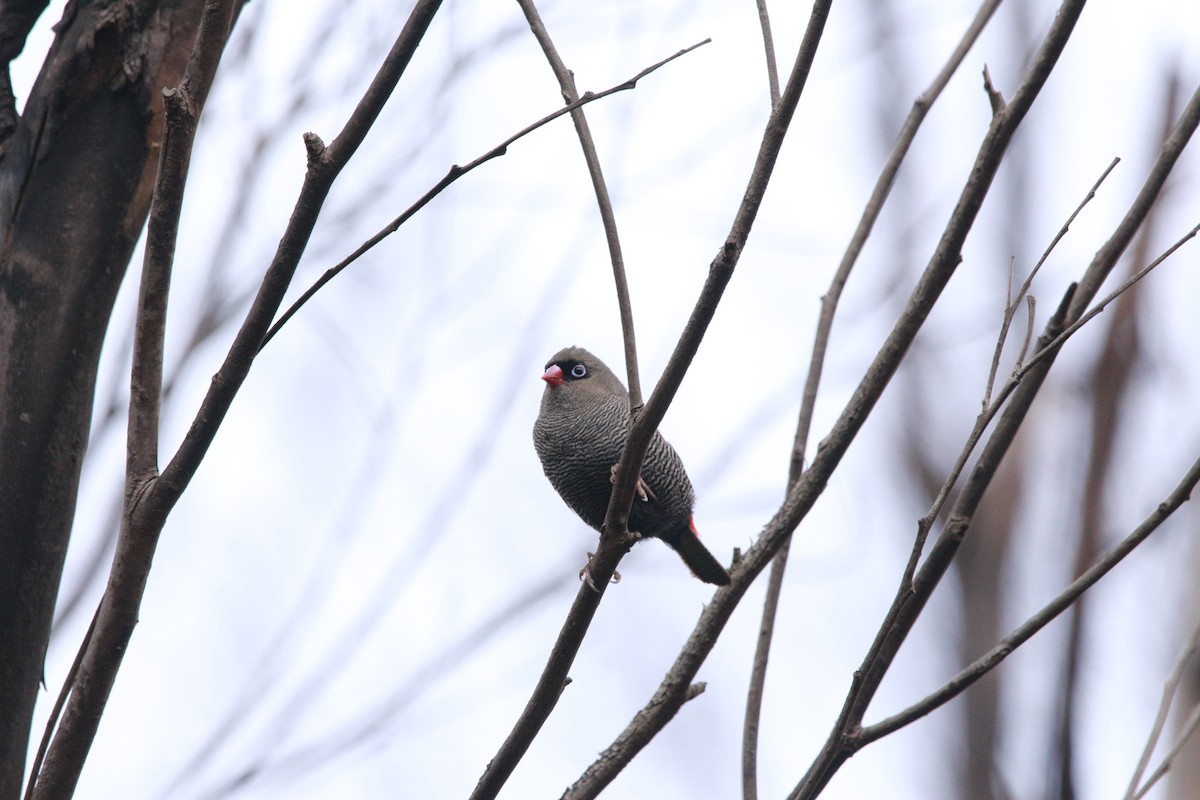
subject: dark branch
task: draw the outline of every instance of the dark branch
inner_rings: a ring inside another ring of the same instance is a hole
[[[16,130],[19,120],[11,79],[10,64],[23,51],[28,36],[37,20],[49,4],[47,0],[5,0],[0,6],[0,148]]]

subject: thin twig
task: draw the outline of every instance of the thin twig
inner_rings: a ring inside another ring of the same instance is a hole
[[[837,269],[829,287],[823,297],[789,465],[788,492],[793,488],[804,468],[805,453],[831,331],[839,300],[853,268],[890,194],[900,167],[907,155],[925,117],[993,15],[1002,0],[985,0],[942,69],[913,105]],[[757,796],[757,753],[762,701],[765,694],[765,681],[775,622],[791,541],[789,536],[772,560],[748,692],[743,728],[742,771],[744,799],[751,800]],[[769,66],[774,61],[764,0],[758,0],[768,51]]]
[[[1015,297],[1010,296],[1006,302],[1000,333],[997,339],[983,401],[983,408],[987,408],[990,402],[995,380],[998,373],[1002,352],[1008,337],[1008,332],[1016,313],[1023,301],[1028,295],[1032,282],[1058,244],[1068,232],[1071,225],[1084,208],[1095,196],[1099,188],[1121,160],[1115,157],[1072,213],[1063,224],[1023,282]],[[1025,342],[1022,355],[1027,347],[1032,324],[1033,310],[1031,306]],[[1009,294],[1011,295],[1011,269]]]
[[[946,684],[917,703],[894,715],[851,734],[850,746],[856,750],[921,718],[952,699],[985,674],[993,669],[1017,648],[1052,621],[1088,589],[1110,571],[1165,522],[1190,496],[1200,479],[1200,458],[1189,469],[1176,487],[1139,526],[1050,602],[986,654],[963,670]]]
[[[756,0],[756,4],[763,41],[768,81],[769,94],[772,110],[780,100],[780,88],[777,62],[772,33],[769,14],[766,0]]]
[[[1160,706],[1138,763],[1131,778],[1129,786],[1125,795],[1125,800],[1135,800],[1147,791],[1153,783],[1148,782],[1139,793],[1138,788],[1164,730],[1174,698],[1192,660],[1200,649],[1200,619],[1198,619],[1170,675],[1164,685]]]
[[[1074,304],[1067,319],[1074,321],[1095,296],[1111,271],[1116,265],[1118,255],[1125,250],[1150,208],[1156,201],[1169,174],[1200,122],[1200,86],[1197,86],[1182,114],[1164,143],[1148,177],[1126,216],[1103,247],[1095,255],[1080,284]]]
[[[1055,340],[1039,350],[1020,371],[1021,375],[1027,374],[1032,368],[1055,354],[1059,345],[1092,319],[1105,310],[1106,307],[1140,281],[1161,264],[1177,250],[1200,233],[1200,224],[1197,224],[1177,240],[1148,265],[1132,275],[1108,295],[1096,303],[1072,324],[1065,329]]]
[[[1019,370],[1023,365],[1032,343],[1036,316],[1036,298],[1031,294],[1026,295],[1026,326],[1025,335],[1020,349],[1017,358],[1014,363],[1014,368]]]
[[[1176,757],[1200,724],[1200,705],[1196,705],[1192,710],[1182,727],[1180,734],[1172,745],[1170,749],[1164,756],[1163,760],[1135,795],[1134,800],[1139,800],[1147,794],[1153,787],[1169,770]]]
[[[1007,398],[1011,395],[1025,371],[1021,365],[1032,339],[1036,304],[1033,296],[1028,293],[1033,279],[1085,205],[1093,199],[1097,190],[1116,164],[1115,159],[1094,184],[1054,237],[1017,292],[1016,296],[1008,299],[994,350],[983,398],[981,411],[976,419],[973,427],[926,514],[918,522],[917,532],[908,562],[902,576],[898,593],[893,605],[893,611],[911,589],[911,583],[932,526],[941,513],[978,443]],[[1027,319],[1026,330],[1017,365],[996,402],[992,398],[999,362],[1015,312],[1020,306],[1023,297],[1027,302]]]
[[[1200,231],[1198,224],[1172,245],[1145,268],[1137,272],[1075,323],[1048,340],[1044,341],[1027,364],[1018,361],[1013,372],[997,397],[977,418],[975,425],[927,514],[919,521],[917,538],[901,583],[903,593],[909,591],[911,580],[931,526],[940,513],[953,487],[961,476],[971,453],[985,431],[1007,400],[1039,362],[1054,353],[1072,336],[1111,303],[1142,279]],[[1031,331],[1027,329],[1025,341],[1021,348],[1022,360],[1029,346]],[[1034,302],[1032,295],[1026,297],[1029,307],[1029,317],[1033,318]]]
[[[1082,490],[1078,494],[1080,509],[1073,517],[1075,521],[1074,554],[1070,577],[1077,577],[1099,556],[1106,518],[1109,478],[1113,465],[1113,451],[1118,434],[1137,356],[1137,292],[1130,291],[1122,295],[1108,324],[1101,351],[1094,363],[1089,380],[1089,443]],[[1066,632],[1062,664],[1062,674],[1054,704],[1051,743],[1047,757],[1047,772],[1057,784],[1057,794],[1063,797],[1076,796],[1078,716],[1082,676],[1088,657],[1085,633],[1092,605],[1086,595],[1078,600],[1065,622]],[[1162,207],[1156,204],[1141,225],[1127,271],[1131,272],[1148,259],[1148,248],[1156,232],[1157,209]],[[1170,80],[1169,97],[1163,105],[1162,133],[1153,144],[1154,151],[1168,137],[1180,111],[1178,81]]]
[[[522,129],[464,166],[452,165],[444,177],[401,214],[335,266],[328,270],[287,309],[262,337],[258,350],[262,349],[312,296],[343,270],[394,232],[448,187],[467,174],[488,161],[504,155],[510,145],[543,126],[587,104],[615,93],[634,89],[638,81],[670,62],[708,43],[712,40],[705,39],[670,56],[646,68],[628,80],[597,93],[587,92],[576,101],[554,111]]]
[[[623,337],[631,409],[636,413],[642,405],[642,397],[636,347],[635,331],[629,290],[615,216],[595,144],[583,108],[577,107],[570,112],[581,145],[597,201],[606,237],[613,273]],[[576,103],[579,98],[573,75],[559,55],[532,0],[517,0],[559,83],[563,99],[568,105]]]
[[[772,561],[767,586],[747,695],[743,726],[742,754],[742,780],[743,800],[758,800],[758,748],[762,706],[765,695],[765,683],[771,647],[791,542],[790,536],[783,544]]]
[[[1110,163],[1095,182],[1085,197],[1079,204],[1053,238],[1050,243],[1024,281],[1014,301],[1014,305],[1024,296],[1028,294],[1032,283],[1051,254],[1069,231],[1072,224],[1086,206],[1095,196],[1100,187],[1120,162],[1120,157],[1114,157]]]
[[[47,750],[52,739],[56,726],[66,702],[70,689],[77,677],[94,630],[99,612],[99,605],[94,613],[71,665],[65,678],[63,686],[52,708],[30,770],[30,775],[25,794],[25,800],[32,800],[35,786],[38,776],[41,772]]]

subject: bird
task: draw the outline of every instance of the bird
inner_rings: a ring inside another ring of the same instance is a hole
[[[605,517],[618,463],[632,423],[629,395],[622,381],[597,357],[582,347],[567,347],[554,354],[546,364],[541,379],[546,383],[533,432],[534,445],[548,480],[566,503],[588,525],[600,532]],[[659,539],[675,550],[697,578],[713,585],[729,585],[731,576],[700,541],[693,517],[695,495],[681,458],[661,434],[655,432],[645,456],[627,527],[638,537]]]

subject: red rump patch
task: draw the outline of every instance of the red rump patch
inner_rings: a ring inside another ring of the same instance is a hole
[[[689,519],[689,527],[692,532],[699,538],[699,533],[695,525],[694,521],[694,517]]]

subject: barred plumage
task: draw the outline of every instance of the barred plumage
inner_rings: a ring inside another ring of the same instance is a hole
[[[547,383],[532,437],[547,477],[563,499],[590,527],[600,530],[612,490],[611,475],[625,442],[631,422],[628,393],[618,377],[597,358],[583,348],[570,347],[552,356],[543,376]],[[658,433],[654,434],[640,473],[652,494],[645,499],[635,496],[629,519],[629,529],[643,536],[660,538],[678,552],[698,578],[711,583],[728,584],[728,574],[699,541],[691,520],[695,494],[680,457],[666,440]]]

